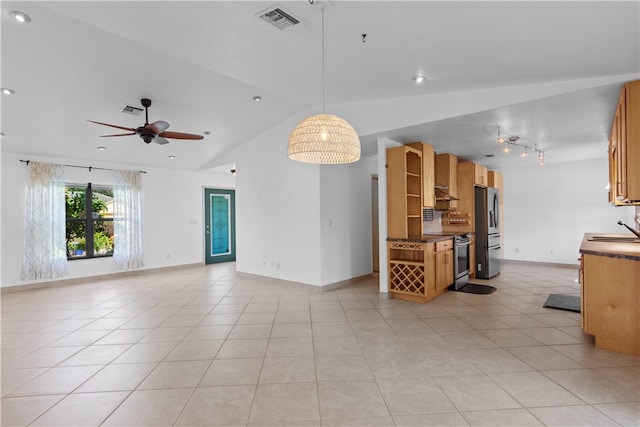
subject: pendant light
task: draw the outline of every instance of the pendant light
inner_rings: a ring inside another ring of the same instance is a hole
[[[322,113],[308,117],[299,122],[290,135],[288,141],[288,157],[293,160],[307,163],[324,164],[340,164],[356,162],[360,159],[361,150],[359,137],[352,126],[345,120],[337,116],[325,113],[325,66],[324,5],[322,11]]]

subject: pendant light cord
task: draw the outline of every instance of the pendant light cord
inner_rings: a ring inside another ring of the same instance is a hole
[[[322,39],[321,43],[322,55],[322,113],[325,114],[325,8],[323,5],[322,10]]]

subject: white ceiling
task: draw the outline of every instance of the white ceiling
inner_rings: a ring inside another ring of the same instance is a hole
[[[1,85],[16,90],[14,95],[2,97],[2,151],[144,166],[194,170],[301,111],[322,101],[321,8],[325,5],[325,96],[327,103],[336,104],[607,76],[640,74],[640,10],[638,1],[608,2],[534,2],[327,1],[289,1],[69,1],[1,2],[2,48]],[[381,135],[402,141],[425,140],[435,144],[437,151],[446,151],[499,168],[504,159],[495,141],[498,123],[507,134],[517,134],[525,144],[543,146],[548,160],[604,157],[608,133],[620,83],[405,128],[391,128],[375,135],[361,135],[365,155],[375,155],[377,137]],[[134,127],[144,124],[144,116],[129,116],[120,111],[124,105],[138,105],[142,97],[152,98],[149,121],[168,120],[172,131],[195,133],[212,132],[201,141],[173,141],[167,145],[145,144],[137,137],[99,138],[116,130],[89,123],[87,119]],[[303,23],[282,31],[259,19],[255,14],[277,3]],[[13,10],[25,11],[33,20],[28,24],[18,24],[7,15]],[[423,85],[415,85],[411,78],[421,72],[429,78]],[[254,94],[264,97],[261,103],[252,102]],[[95,150],[101,144],[107,151]]]

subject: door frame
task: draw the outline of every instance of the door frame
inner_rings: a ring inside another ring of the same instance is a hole
[[[235,192],[235,188],[209,187],[203,187],[202,199],[203,203],[203,251],[204,257],[203,262],[205,265],[223,262],[236,261],[236,217]],[[210,209],[208,201],[211,194],[222,194],[230,196],[230,253],[218,256],[210,256],[210,244],[209,233],[207,229],[210,218]]]

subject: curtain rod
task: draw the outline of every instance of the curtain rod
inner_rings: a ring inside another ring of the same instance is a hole
[[[116,171],[116,169],[106,168],[87,166],[85,166],[73,165],[64,164],[60,166],[78,168],[83,168],[87,169],[91,172],[93,169],[98,170]],[[19,161],[27,164],[27,166],[30,162],[30,160],[19,160]],[[148,172],[140,170],[139,173],[146,173]]]

